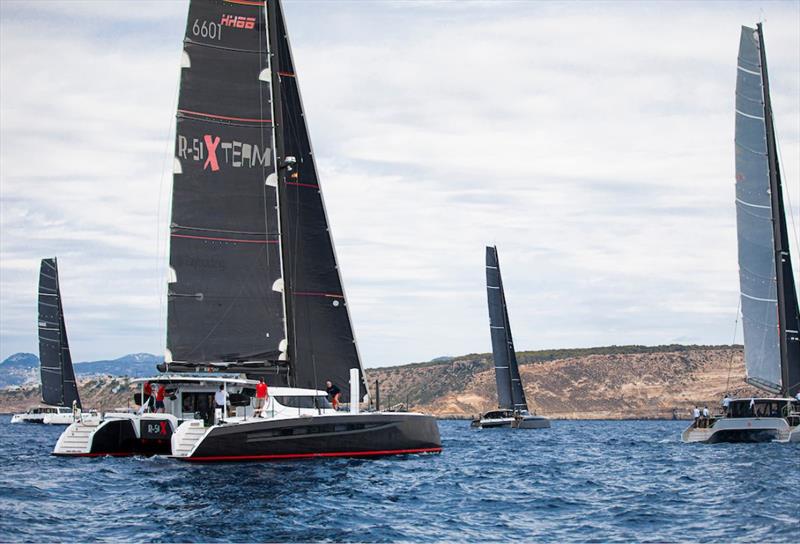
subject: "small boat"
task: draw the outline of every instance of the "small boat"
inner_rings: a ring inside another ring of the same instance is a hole
[[[772,113],[763,30],[760,22],[755,29],[742,26],[737,69],[735,138],[737,235],[741,302],[747,382],[772,396],[724,400],[723,413],[710,417],[698,417],[682,434],[683,442],[800,442],[800,314],[791,261],[778,153]]]
[[[63,424],[55,422],[64,419],[64,424],[68,425],[73,422],[73,413],[72,408],[42,405],[29,408],[26,412],[22,413],[14,414],[11,419],[11,423],[34,423]]]
[[[487,412],[473,419],[470,426],[477,428],[493,428],[502,427],[522,429],[541,429],[550,427],[550,420],[545,417],[530,413],[528,407],[513,344],[498,256],[496,247],[486,246],[486,269],[487,291],[491,336],[499,409]]]
[[[159,391],[153,408],[143,382],[136,399],[143,408],[137,413],[112,413],[71,425],[57,442],[53,454],[72,456],[127,455],[164,455],[190,462],[249,461],[317,457],[363,457],[441,452],[442,446],[436,418],[422,413],[367,411],[369,398],[324,204],[281,5],[279,0],[193,0],[190,4],[185,35],[175,144],[165,362],[157,368],[162,373],[146,380]],[[345,389],[330,395],[347,410],[338,410],[327,399],[326,381]],[[261,378],[270,388],[263,410],[255,392]]]
[[[36,406],[21,414],[17,414],[12,417],[11,423],[39,423],[65,425],[71,424],[74,420],[73,416],[81,411],[81,405],[68,343],[61,299],[57,262],[55,258],[42,259],[40,267],[38,301],[38,334],[42,401],[47,406]]]

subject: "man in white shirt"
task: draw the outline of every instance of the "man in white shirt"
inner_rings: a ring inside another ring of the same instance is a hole
[[[724,399],[723,397],[722,405],[724,413],[727,415],[729,410],[731,400],[730,396],[726,393]]]
[[[710,415],[710,413],[707,406],[704,406],[702,413],[702,414],[704,418],[708,418]]]
[[[699,409],[696,405],[692,411],[692,414],[694,419],[695,425],[695,427],[698,427],[698,421],[700,417],[700,411]]]
[[[226,413],[226,409],[228,397],[228,394],[223,385],[219,385],[219,390],[215,393],[214,397],[215,403],[216,408],[221,409],[222,413],[222,417],[224,420]]]

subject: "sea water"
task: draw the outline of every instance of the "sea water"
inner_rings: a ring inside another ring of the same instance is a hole
[[[354,541],[361,542],[508,541],[740,541],[797,542],[800,532],[800,444],[681,444],[680,437],[685,421],[554,421],[551,430],[472,430],[466,421],[440,421],[444,450],[441,455],[413,455],[374,459],[325,459],[278,462],[193,465],[162,458],[60,458],[49,455],[63,427],[26,424],[10,425],[7,415],[0,418],[0,541]]]

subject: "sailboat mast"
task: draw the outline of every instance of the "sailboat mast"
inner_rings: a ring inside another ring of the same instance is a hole
[[[792,376],[790,370],[790,361],[795,360],[796,367],[800,356],[798,351],[797,308],[796,296],[792,274],[782,189],[770,95],[768,74],[762,24],[757,23],[757,32],[762,75],[764,111],[771,202],[777,290],[778,310],[779,343],[781,362],[781,394],[786,395],[792,390],[799,387],[797,376]],[[794,309],[793,316],[789,310],[790,307]],[[792,346],[788,343],[792,334]]]
[[[512,371],[511,364],[512,358],[516,356],[513,351],[507,305],[504,290],[504,286],[500,269],[499,260],[496,246],[494,246],[495,257],[497,265],[498,283],[503,315],[503,324],[505,336],[505,347],[508,359],[508,366],[509,378],[508,383],[510,396],[513,410],[517,411],[517,400],[514,394],[514,374]]]
[[[278,57],[279,38],[278,31],[278,10],[274,2],[266,8],[270,70],[271,78],[271,97],[275,156],[275,166],[277,181],[278,222],[280,233],[279,239],[283,284],[283,295],[286,341],[287,345],[286,352],[289,363],[291,379],[290,385],[296,383],[296,362],[294,356],[291,272],[289,267],[290,257],[286,234],[289,228],[288,221],[289,216],[286,212],[286,200],[284,192],[287,172],[289,165],[285,164],[285,147],[283,131],[283,112]]]

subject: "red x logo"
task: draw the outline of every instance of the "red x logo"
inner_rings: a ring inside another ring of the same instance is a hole
[[[213,139],[211,135],[206,134],[204,137],[205,144],[208,151],[208,156],[204,164],[204,171],[210,165],[212,171],[218,171],[219,169],[218,163],[216,155],[216,150],[220,142],[220,137],[218,136]]]

